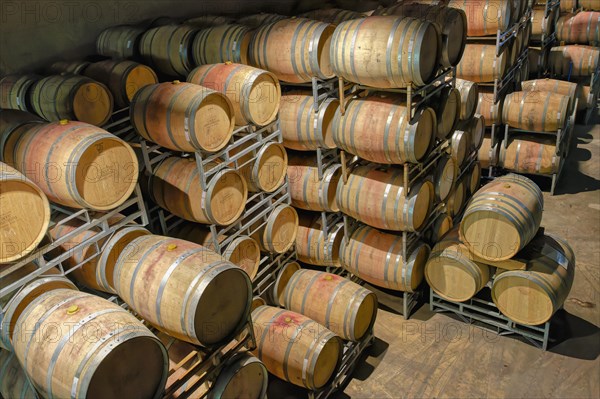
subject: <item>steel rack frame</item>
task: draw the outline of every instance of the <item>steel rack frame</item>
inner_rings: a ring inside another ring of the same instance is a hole
[[[540,64],[538,64],[538,79],[546,75],[548,71],[548,52],[556,40],[556,31],[554,30],[548,34],[544,33],[539,40],[530,40],[529,44],[533,44],[536,47],[540,47]],[[547,0],[543,3],[537,4],[533,1],[534,5],[545,5],[544,16],[546,19],[555,8],[557,10],[554,15],[554,19],[551,25],[555,27],[560,15],[560,10],[558,10],[560,2],[560,0]]]
[[[14,263],[4,266],[0,272],[0,279],[6,278],[17,271],[22,267],[32,262],[38,267],[33,272],[8,283],[0,284],[0,299],[17,291],[27,284],[53,267],[57,267],[62,275],[67,275],[95,257],[99,256],[103,249],[99,242],[111,236],[122,227],[134,223],[145,226],[149,221],[139,185],[136,185],[134,192],[130,198],[117,208],[105,213],[101,213],[83,209],[77,210],[64,207],[51,203],[51,220],[62,219],[57,222],[51,222],[49,229],[77,220],[83,224],[57,240],[47,237],[51,242],[35,250],[27,256]],[[99,232],[59,255],[52,255],[51,253],[81,233],[94,229]],[[94,248],[94,253],[76,265],[68,266],[64,263],[73,253],[88,247]],[[112,224],[108,221],[116,215],[123,212],[129,208],[128,216]]]
[[[464,302],[455,302],[447,300],[439,296],[432,290],[430,290],[430,310],[437,312],[448,312],[452,313],[465,323],[475,325],[500,336],[517,335],[523,338],[535,346],[546,352],[548,344],[550,332],[550,321],[540,326],[530,326],[524,325],[514,322],[502,314],[493,302],[488,300],[479,298],[478,295]]]
[[[280,271],[283,267],[285,265],[296,260],[296,251],[293,249],[283,254],[269,254],[263,257],[260,264],[258,273],[253,281],[253,292],[255,296],[259,296],[264,298],[268,298],[268,293],[272,288]]]

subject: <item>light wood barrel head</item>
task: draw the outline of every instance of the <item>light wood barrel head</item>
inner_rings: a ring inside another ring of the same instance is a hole
[[[231,359],[225,367],[219,374],[216,380],[209,390],[208,399],[237,399],[241,398],[248,399],[260,399],[265,398],[268,384],[268,372],[265,366],[261,361],[247,353],[239,353]]]
[[[438,161],[438,165],[434,177],[434,181],[436,196],[440,201],[445,201],[448,197],[456,180],[458,172],[458,168],[454,159],[448,156],[445,156]]]
[[[223,225],[227,225],[233,223],[240,217],[244,210],[248,194],[247,185],[243,177],[236,171],[232,169],[228,169],[218,174],[218,179],[214,185],[209,189],[208,197],[210,200],[209,207],[216,224]]]
[[[252,301],[251,306],[251,313],[255,311],[254,310],[261,306],[266,306],[267,304],[267,302],[263,298],[259,296],[255,296]]]
[[[263,126],[268,124],[276,118],[279,108],[281,93],[281,89],[278,80],[274,74],[265,71],[258,76],[254,81],[249,92],[249,103],[248,108],[252,121],[259,126]]]
[[[411,217],[413,226],[415,230],[419,230],[429,215],[435,194],[435,192],[432,181],[424,180],[423,181],[411,189],[409,196],[409,201],[412,205],[412,213]]]
[[[248,274],[252,281],[257,275],[261,257],[260,248],[257,242],[253,238],[246,236],[241,236],[234,239],[227,247],[223,254],[224,258],[238,266]]]
[[[417,160],[421,160],[427,153],[436,135],[437,127],[436,116],[435,111],[431,108],[428,107],[421,110],[416,128],[414,143],[414,155]]]
[[[427,244],[419,243],[417,247],[413,249],[408,258],[408,268],[412,270],[411,277],[410,287],[413,291],[417,289],[423,280],[425,266],[427,262],[431,249]]]
[[[544,323],[549,320],[554,312],[553,303],[547,291],[541,286],[537,282],[533,281],[525,274],[514,273],[514,275],[495,281],[493,287],[493,296],[494,302],[500,311],[515,322],[527,325],[539,325]]]
[[[220,150],[228,144],[235,122],[234,108],[230,100],[224,95],[217,92],[209,94],[205,97],[195,115],[194,122],[196,132],[206,132],[199,136],[198,140],[202,148],[210,152],[215,152]]]
[[[282,204],[275,209],[271,214],[268,219],[264,234],[264,243],[276,253],[285,253],[294,244],[298,229],[299,219],[297,212],[294,208],[286,204]]]
[[[254,165],[254,170],[252,175],[257,177],[256,185],[264,191],[269,193],[274,191],[283,184],[287,175],[288,158],[286,150],[282,144],[273,142],[263,146],[257,155],[257,161]]]
[[[158,83],[158,79],[155,72],[150,68],[144,65],[140,64],[132,68],[127,75],[125,86],[126,94],[129,101],[131,101],[139,89],[146,86],[156,84]]]
[[[470,172],[469,177],[468,186],[467,186],[469,194],[473,194],[476,192],[480,185],[481,181],[481,165],[479,161],[476,161],[473,165]]]
[[[301,270],[300,264],[296,262],[290,262],[283,267],[280,271],[272,288],[272,299],[274,303],[279,306],[284,306],[284,296],[285,288],[295,272]]]
[[[109,119],[113,109],[113,97],[109,90],[102,84],[95,82],[88,82],[82,84],[75,93],[73,99],[73,111],[78,120],[84,122],[97,126],[102,126]]]

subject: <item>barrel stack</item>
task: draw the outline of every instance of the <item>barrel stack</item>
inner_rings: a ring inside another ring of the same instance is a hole
[[[551,317],[561,307],[571,288],[575,270],[575,258],[572,250],[566,241],[547,232],[540,226],[542,218],[543,196],[539,187],[528,178],[515,174],[508,174],[494,180],[477,191],[466,209],[459,225],[451,231],[433,248],[425,269],[425,276],[431,288],[431,307],[435,310],[451,310],[460,314],[464,308],[477,318],[477,311],[485,312],[485,317],[512,322],[520,326],[537,326],[533,331],[546,332],[546,338],[538,338],[544,349],[547,344],[547,334]]]

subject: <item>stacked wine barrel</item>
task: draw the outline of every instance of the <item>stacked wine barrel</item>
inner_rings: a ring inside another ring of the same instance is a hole
[[[460,224],[452,230],[433,248],[425,269],[425,276],[432,290],[443,299],[453,302],[467,302],[487,286],[491,286],[491,296],[498,310],[515,323],[531,326],[547,323],[565,301],[573,283],[575,263],[573,251],[565,240],[547,233],[540,229],[543,206],[543,195],[538,186],[526,177],[514,174],[508,174],[493,181],[476,192],[466,209]]]

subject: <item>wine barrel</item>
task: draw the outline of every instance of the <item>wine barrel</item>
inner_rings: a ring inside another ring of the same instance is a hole
[[[444,299],[456,302],[463,302],[469,300],[485,286],[490,278],[490,268],[485,264],[473,261],[468,248],[460,241],[457,227],[445,235],[442,240],[433,247],[425,268],[425,277],[432,290]]]
[[[578,2],[582,0],[561,0],[559,4],[560,11],[563,12],[572,12],[578,8]]]
[[[149,179],[149,187],[150,195],[158,205],[173,214],[189,221],[210,224],[227,225],[232,223],[240,217],[245,208],[248,192],[245,180],[238,172],[232,169],[225,169],[216,173],[207,183],[207,190],[203,191],[196,162],[188,159],[176,157],[170,157],[161,162]],[[214,163],[208,168],[217,167]]]
[[[587,109],[594,108],[597,101],[596,101],[598,96],[592,93],[590,86],[585,86],[581,85],[583,86],[579,86],[578,97],[579,100],[577,110]],[[1,135],[1,128],[0,133]]]
[[[518,323],[528,325],[540,325],[549,321],[554,313],[561,308],[568,295],[573,283],[575,271],[575,256],[573,250],[566,241],[561,238],[550,235],[540,235],[530,244],[527,258],[528,262],[525,270],[514,270],[500,272],[494,280],[492,287],[492,299],[500,311],[510,319]]]
[[[528,54],[528,65],[529,71],[531,76],[539,76],[543,71],[547,70],[546,64],[546,60],[549,52],[547,48],[543,53],[539,47],[529,47]]]
[[[143,138],[173,150],[190,152],[199,151],[215,152],[220,150],[228,144],[234,128],[234,111],[233,104],[225,95],[210,89],[190,83],[175,81],[171,83],[163,83],[147,86],[139,90],[131,101],[130,115],[132,124],[136,130]]]
[[[450,193],[458,174],[458,168],[456,162],[452,157],[443,155],[438,161],[433,177],[436,200],[441,202],[445,201]]]
[[[481,165],[479,161],[475,161],[470,169],[467,176],[466,181],[467,193],[471,196],[479,189],[481,182]]]
[[[550,92],[570,97],[573,104],[579,95],[579,89],[577,83],[554,79],[544,78],[546,79],[538,79],[525,81],[521,82],[521,91],[535,91]]]
[[[347,21],[337,25],[331,41],[331,64],[334,74],[349,81],[379,88],[399,88],[411,85],[420,86],[424,85],[433,77],[439,63],[441,48],[440,33],[434,24],[419,19],[388,16],[373,16],[355,20]]]
[[[382,232],[368,226],[363,225],[350,234],[347,241],[343,241],[340,251],[340,258],[342,267],[363,280],[376,286],[398,291],[414,292],[422,282],[424,268],[430,249],[426,244],[419,242],[407,248],[407,259],[402,259],[403,247],[402,236]]]
[[[215,245],[215,238],[208,227],[194,223],[182,223],[176,227],[176,229],[170,232],[173,237],[183,239],[203,246],[215,252],[220,252],[225,259],[243,269],[249,276],[253,280],[257,275],[260,263],[261,257],[259,245],[253,238],[244,235],[240,235],[229,242],[218,251]],[[228,237],[221,235],[217,238],[218,245],[224,242]]]
[[[192,41],[197,32],[197,29],[184,25],[166,25],[147,30],[141,37],[139,43],[139,51],[146,63],[162,73],[174,77],[187,76],[193,67],[192,58]]]
[[[9,75],[0,79],[0,108],[25,111],[29,111],[31,107],[29,100],[28,94],[33,84],[40,80],[40,76],[33,74],[27,74],[25,75]]]
[[[49,67],[47,72],[52,75],[69,74],[81,75],[85,70],[91,63],[87,61],[83,61],[59,61],[54,63]]]
[[[29,91],[29,101],[34,112],[48,121],[56,121],[64,119],[76,120],[98,126],[105,124],[110,117],[113,109],[113,98],[108,88],[102,84],[86,77],[74,75],[54,75],[42,79],[35,83]]]
[[[447,200],[446,208],[449,215],[454,218],[459,215],[463,208],[467,200],[467,185],[464,178],[460,178],[462,179],[457,180]]]
[[[499,161],[499,166],[511,171],[518,173],[543,174],[553,174],[558,172],[559,168],[559,156],[556,152],[556,139],[550,139],[541,137],[529,136],[510,137],[507,147],[504,144],[500,146]]]
[[[456,69],[456,77],[478,83],[492,82],[496,79],[501,79],[504,75],[508,67],[509,57],[506,49],[498,55],[496,55],[496,45],[470,43],[466,45],[463,56]]]
[[[216,26],[229,24],[233,22],[232,18],[226,16],[212,15],[204,15],[192,18],[191,18],[184,21],[184,24],[200,29],[210,28]]]
[[[267,306],[261,306],[252,313],[254,332],[258,346],[252,353],[263,362],[270,373],[293,384],[313,390],[323,387],[330,381],[341,359],[342,351],[342,345],[339,337],[323,326],[305,316],[288,310]]]
[[[41,118],[34,114],[23,111],[11,109],[4,109],[0,108],[0,161],[3,157],[3,149],[6,147],[6,143],[14,130],[23,125],[28,124],[44,122]],[[4,159],[4,162],[9,162],[8,160]]]
[[[337,203],[342,212],[368,225],[386,230],[403,231],[417,231],[426,220],[431,210],[434,194],[433,184],[426,180],[410,188],[410,193],[406,193],[403,186],[404,182],[403,169],[396,169],[380,170],[378,165],[371,164],[367,166],[360,166],[354,169],[350,174],[347,182],[339,181],[337,192]]]
[[[319,148],[332,149],[337,147],[333,139],[333,121],[340,104],[339,100],[332,98],[328,98],[321,102],[316,111],[312,92],[304,91],[291,91],[284,94],[281,99],[281,103],[279,113],[280,127],[282,134],[284,146],[289,149],[305,151]]]
[[[570,97],[565,95],[542,91],[522,91],[508,94],[504,100],[503,104],[502,121],[512,127],[541,132],[553,132],[564,128],[572,107]]]
[[[268,385],[268,372],[265,366],[260,360],[246,352],[239,352],[227,361],[225,365],[216,378],[209,391],[207,397],[209,399],[222,399],[231,398],[260,399],[265,398]]]
[[[301,212],[299,215],[299,224],[295,242],[295,247],[298,260],[305,263],[320,266],[340,266],[339,255],[339,251],[341,243],[344,238],[344,226],[341,222],[329,227],[328,236],[324,235],[322,219],[320,214],[315,215],[311,213]]]
[[[200,30],[196,35],[192,44],[192,54],[196,65],[202,65],[229,62],[244,64],[248,64],[248,51],[252,33],[250,29],[242,25],[228,24],[210,27]]]
[[[542,6],[538,8],[533,8],[532,12],[531,23],[532,28],[531,35],[531,40],[539,41],[553,33],[555,29],[556,15],[556,8],[551,8],[549,11],[549,15],[545,16],[546,6]]]
[[[287,204],[281,204],[274,208],[267,218],[266,222],[256,229],[252,236],[259,244],[261,251],[281,254],[287,252],[295,242],[298,230],[299,220],[298,215],[295,209]]]
[[[341,165],[337,164],[331,165],[325,170],[321,179],[319,179],[317,161],[316,157],[304,157],[290,154],[289,160],[288,171],[289,191],[292,201],[293,206],[300,209],[316,211],[338,212],[339,208],[336,196],[337,187],[341,177]]]
[[[469,134],[469,139],[470,147],[469,153],[475,150],[479,150],[483,142],[485,134],[485,121],[484,117],[478,114],[476,114],[465,124],[465,128]]]
[[[456,78],[456,87],[460,93],[461,104],[460,102],[460,120],[462,121],[469,120],[475,113],[478,101],[479,91],[478,83]]]
[[[188,82],[194,83],[225,94],[231,102],[234,108],[236,125],[241,126],[251,124],[262,126],[269,124],[277,117],[281,99],[281,89],[276,76],[269,72],[245,65],[229,63],[200,66],[192,71],[187,78]]]
[[[422,108],[415,113],[415,118],[411,121],[408,107],[404,106],[406,100],[397,96],[381,95],[374,95],[364,98],[352,99],[347,103],[344,115],[339,108],[333,120],[332,132],[335,144],[341,149],[369,161],[384,164],[402,164],[408,162],[416,163],[426,155],[436,134],[436,113],[429,107]]]
[[[14,291],[10,294],[0,299],[0,304],[3,308],[2,317],[0,317],[0,346],[12,351],[14,349],[12,343],[14,338],[18,338],[13,335],[18,325],[18,321],[20,316],[23,312],[37,297],[46,292],[61,288],[77,290],[76,286],[67,278],[60,276],[60,271],[56,268],[51,268],[38,277],[23,286],[20,290]],[[35,263],[30,263],[23,266],[16,271],[4,277],[2,282],[3,288],[8,286],[13,283],[18,282],[32,273],[37,272],[39,269]]]
[[[492,147],[492,139],[489,137],[484,137],[482,144],[478,152],[478,159],[480,163],[482,168],[490,168],[490,166],[496,166],[498,159],[498,154],[500,145],[496,142]]]
[[[288,163],[288,158],[286,150],[282,144],[275,142],[268,142],[261,147],[257,149],[240,156],[237,160],[238,169],[240,173],[246,181],[249,192],[273,192],[283,185],[286,179]],[[239,146],[230,150],[230,155],[234,157],[239,153],[252,146],[255,142],[248,140]]]
[[[341,276],[307,269],[296,271],[287,285],[284,294],[284,308],[302,314],[321,324],[345,340],[358,341],[373,327],[377,313],[377,298],[374,293]]]
[[[449,134],[453,132],[460,118],[461,106],[461,100],[460,93],[456,88],[449,86],[445,86],[433,100],[432,105],[435,111],[437,118],[437,124],[436,135],[438,139],[445,139]]]
[[[147,66],[131,61],[122,61],[106,60],[89,65],[82,74],[101,83],[108,87],[113,96],[116,105],[122,108],[128,107],[135,94],[142,88],[146,86],[158,83],[158,79],[154,71]]]
[[[301,83],[310,82],[312,78],[329,79],[335,75],[331,67],[329,49],[334,27],[326,23],[300,18],[282,20],[263,26],[254,32],[249,47],[249,63],[253,66],[273,72],[280,80],[291,83]]]
[[[479,36],[496,35],[498,30],[503,31],[508,29],[512,21],[516,21],[515,15],[514,0],[449,0],[447,6],[460,9],[464,11],[468,18],[468,23],[467,34],[469,37],[474,36]]]
[[[463,54],[467,39],[467,16],[464,11],[458,8],[445,6],[404,2],[384,9],[380,11],[376,10],[375,15],[391,15],[423,19],[436,24],[442,35],[442,41],[440,58],[440,62],[443,67],[448,67],[457,65]]]
[[[16,327],[13,342],[16,355],[36,389],[46,398],[83,397],[156,397],[163,392],[167,376],[167,354],[163,345],[144,325],[128,312],[117,305],[93,295],[68,289],[56,289],[38,296],[23,312]],[[94,340],[89,336],[90,330],[94,331]],[[54,334],[42,333],[55,330]],[[126,380],[127,384],[119,383]]]
[[[496,261],[509,259],[527,244],[536,234],[540,225],[543,207],[543,196],[538,186],[529,179],[523,176],[514,174],[510,174],[498,178],[484,186],[474,195],[465,212],[460,230],[461,238],[469,248],[471,252],[483,259]]]
[[[469,154],[470,154],[469,149],[471,148],[470,137],[469,132],[464,131],[460,130],[456,130],[453,134],[451,139],[450,146],[450,155],[451,157],[459,168],[464,164],[467,159]]]
[[[549,58],[549,63],[552,73],[564,77],[589,77],[598,67],[600,55],[600,48],[596,47],[580,45],[569,45],[565,46],[551,47]]]
[[[446,213],[438,215],[424,236],[427,238],[428,242],[434,245],[440,241],[445,234],[453,228],[453,221],[451,216]]]
[[[176,338],[192,343],[210,347],[229,341],[246,324],[252,298],[252,290],[250,278],[242,269],[225,260],[218,254],[197,244],[174,238],[150,235],[137,238],[131,244],[118,258],[114,271],[115,289],[121,298],[144,319],[163,331]]]
[[[301,270],[300,264],[296,262],[290,262],[281,267],[277,275],[274,283],[267,293],[268,300],[276,306],[284,307],[284,293],[287,286],[292,277],[297,271]]]
[[[579,6],[585,10],[587,10],[600,11],[600,5],[597,0],[578,0],[578,2]]]
[[[556,28],[556,36],[558,41],[568,44],[588,44],[597,47],[600,43],[600,12],[590,11],[583,11],[573,14],[566,14],[561,16],[558,20]]]
[[[354,11],[341,9],[337,8],[322,8],[300,14],[299,17],[325,22],[330,24],[337,25],[343,22],[364,17],[365,15]]]
[[[21,366],[15,354],[6,350],[0,350],[0,393],[3,398],[37,399],[38,395]]]
[[[50,222],[50,206],[47,198],[40,188],[15,169],[0,161],[0,258],[0,263],[6,263],[15,261],[25,256],[35,249],[43,239]]]
[[[480,90],[476,112],[476,113],[482,115],[484,119],[486,127],[490,127],[494,124],[499,125],[502,121],[502,109],[503,103],[502,99],[495,103],[494,100],[494,93],[482,92]]]
[[[237,20],[238,23],[249,27],[254,29],[274,23],[284,19],[287,19],[288,17],[282,15],[271,13],[261,13],[259,14],[253,14],[245,16]]]
[[[136,57],[139,53],[139,41],[145,30],[142,28],[132,26],[122,25],[110,27],[101,32],[96,41],[96,50],[98,54],[115,59],[126,59]]]
[[[127,200],[135,189],[138,175],[138,164],[135,154],[129,145],[117,137],[97,127],[80,122],[61,121],[54,123],[36,123],[22,126],[12,131],[2,151],[2,158],[8,162],[14,162],[15,167],[36,184],[48,197],[51,201],[74,208],[84,208],[102,211],[116,208]],[[43,172],[39,170],[41,164],[45,166]]]

